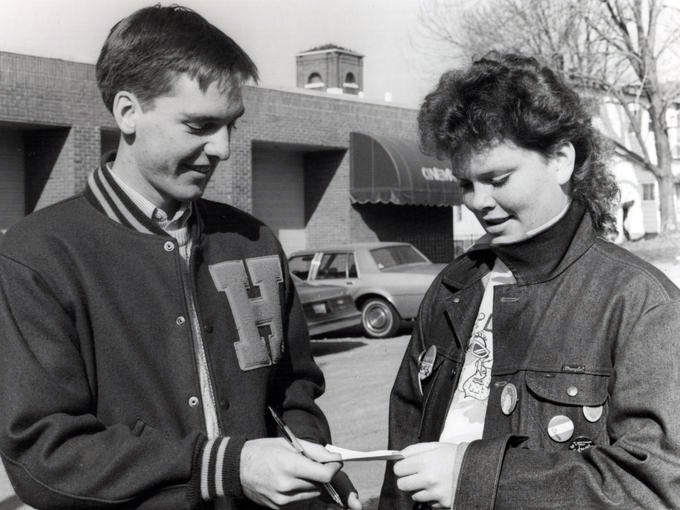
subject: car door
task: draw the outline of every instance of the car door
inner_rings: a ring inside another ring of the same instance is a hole
[[[353,293],[358,274],[353,251],[329,251],[327,252],[318,252],[315,260],[318,264],[315,271],[311,275],[310,283],[324,284],[338,286],[346,288],[351,293]]]

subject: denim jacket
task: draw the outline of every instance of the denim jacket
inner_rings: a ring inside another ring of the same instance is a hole
[[[494,359],[483,439],[471,442],[464,455],[453,506],[462,509],[490,508],[517,509],[544,508],[680,508],[680,291],[660,271],[621,248],[598,237],[584,208],[576,202],[564,218],[551,229],[525,242],[500,248],[473,250],[452,262],[436,279],[423,300],[416,326],[393,387],[390,403],[389,448],[400,449],[412,443],[438,441],[464,358],[467,344],[483,292],[481,280],[499,256],[512,271],[517,284],[496,286],[493,305]],[[392,469],[388,466],[381,495],[380,510],[418,508],[406,493],[398,491]],[[419,357],[432,345],[438,346],[433,368],[419,376]],[[502,390],[511,383],[516,388],[516,397]],[[567,427],[560,435],[560,422]]]

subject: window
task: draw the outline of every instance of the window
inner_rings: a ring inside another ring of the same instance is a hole
[[[371,250],[371,254],[380,270],[386,269],[400,265],[414,263],[426,263],[430,261],[426,258],[411,245],[399,245]]]
[[[348,72],[345,77],[343,84],[344,91],[347,93],[354,94],[358,93],[359,89],[359,85],[356,81],[356,77],[352,72]]]
[[[646,201],[651,201],[655,200],[655,185],[652,183],[646,183],[642,185],[643,187],[643,200]]]
[[[313,88],[311,89],[319,88],[323,88],[325,85],[322,78],[320,74],[316,72],[310,74],[305,85],[305,88]]]
[[[671,117],[669,123],[669,137],[671,145],[672,156],[675,158],[680,158],[680,111],[675,111],[671,113]],[[674,136],[670,135],[674,132]]]
[[[317,279],[338,279],[347,277],[347,267],[348,253],[327,253],[323,255],[317,274]]]
[[[306,280],[308,277],[310,267],[313,257],[313,253],[308,255],[304,255],[292,257],[289,261],[289,268],[290,272],[301,279]]]
[[[629,134],[633,134],[637,131],[642,129],[642,116],[640,107],[637,103],[633,103],[628,106],[630,114],[631,112],[632,119],[628,120],[626,127]]]
[[[357,278],[358,276],[357,269],[355,261],[355,258],[353,253],[349,253],[348,266],[348,277],[351,278]]]

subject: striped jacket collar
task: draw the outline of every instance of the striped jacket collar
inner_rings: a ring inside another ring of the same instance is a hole
[[[121,188],[107,167],[107,162],[115,160],[115,153],[108,153],[103,156],[99,167],[90,174],[84,194],[87,200],[96,208],[112,220],[127,227],[143,233],[170,236],[155,221],[147,216]],[[194,225],[197,223],[191,220]]]

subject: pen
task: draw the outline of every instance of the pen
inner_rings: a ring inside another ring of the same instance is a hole
[[[278,415],[271,406],[267,406],[270,412],[284,438],[289,442],[296,451],[304,456],[309,458],[301,444],[291,430]],[[331,483],[327,482],[322,485],[333,501],[342,508],[346,508],[339,495]]]

